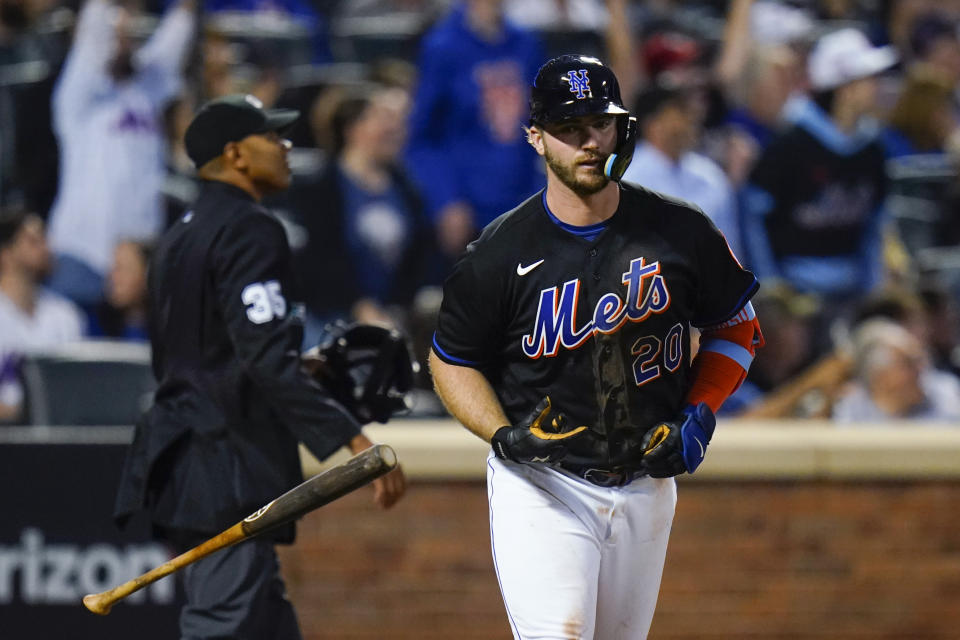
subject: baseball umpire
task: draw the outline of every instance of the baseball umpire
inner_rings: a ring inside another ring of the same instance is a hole
[[[487,475],[493,560],[515,638],[595,638],[605,640],[646,638],[654,611],[676,502],[675,475],[694,472],[702,461],[715,426],[714,413],[742,381],[762,337],[749,300],[759,287],[755,277],[739,265],[717,228],[696,207],[619,180],[632,155],[636,125],[623,106],[617,80],[609,68],[593,57],[566,55],[550,60],[539,70],[532,88],[528,141],[546,163],[547,188],[490,223],[461,258],[446,282],[430,359],[435,386],[451,413],[476,435],[492,443]],[[691,359],[691,325],[703,331],[699,352]]]
[[[290,252],[282,226],[258,203],[264,195],[287,188],[291,177],[286,157],[290,144],[279,134],[299,117],[296,111],[266,110],[254,96],[236,95],[210,101],[198,111],[185,133],[186,148],[204,183],[195,206],[169,229],[157,247],[149,272],[150,333],[154,372],[159,383],[153,407],[140,420],[126,462],[116,507],[118,521],[143,508],[150,512],[157,533],[181,552],[218,533],[303,480],[296,444],[301,441],[321,460],[346,444],[354,453],[372,446],[354,417],[301,369],[302,313],[298,312]],[[293,541],[292,524],[265,538],[234,546],[195,563],[183,572],[186,600],[180,619],[181,638],[300,639],[295,613],[286,595],[273,544]],[[404,494],[405,481],[397,469],[374,482],[375,502],[389,508]]]

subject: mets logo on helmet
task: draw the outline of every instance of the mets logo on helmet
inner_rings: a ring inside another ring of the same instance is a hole
[[[590,87],[590,81],[587,69],[571,70],[567,72],[567,79],[570,85],[570,92],[577,94],[575,98],[579,99],[592,98],[592,93]]]

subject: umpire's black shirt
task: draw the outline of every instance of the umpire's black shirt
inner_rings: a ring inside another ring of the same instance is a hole
[[[159,384],[153,407],[140,419],[124,469],[115,512],[119,520],[146,506],[159,529],[213,534],[223,530],[303,480],[296,443],[301,440],[319,459],[324,459],[359,433],[359,424],[298,369],[302,334],[301,305],[293,303],[294,281],[289,247],[281,225],[244,191],[223,182],[204,182],[198,202],[162,237],[149,270],[150,333],[154,372]],[[292,539],[292,527],[278,533],[278,539]]]

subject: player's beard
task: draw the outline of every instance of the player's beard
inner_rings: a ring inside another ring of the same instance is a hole
[[[603,172],[603,168],[606,158],[601,156],[597,165],[587,176],[578,175],[578,166],[574,163],[564,164],[551,153],[548,147],[544,144],[544,158],[548,167],[560,181],[563,184],[580,197],[592,195],[599,192],[610,182]]]

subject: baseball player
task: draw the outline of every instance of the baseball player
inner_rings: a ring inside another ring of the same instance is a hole
[[[675,506],[675,475],[697,470],[714,430],[714,412],[742,381],[762,337],[749,300],[759,287],[756,279],[737,262],[720,233],[704,214],[690,205],[619,180],[630,159],[637,125],[623,106],[617,80],[609,68],[595,58],[567,55],[548,61],[537,74],[532,91],[528,141],[546,162],[547,188],[489,224],[461,258],[446,282],[430,359],[435,386],[450,412],[471,431],[492,444],[487,473],[493,560],[515,638],[595,638],[604,640],[645,638],[653,615]],[[691,364],[691,325],[702,330],[701,348]]]

